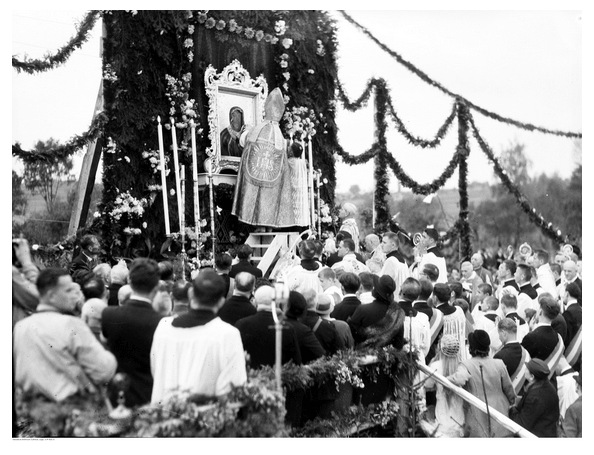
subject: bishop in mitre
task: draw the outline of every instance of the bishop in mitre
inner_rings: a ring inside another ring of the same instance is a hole
[[[290,145],[281,132],[279,124],[285,109],[284,101],[280,89],[276,87],[266,98],[264,120],[244,133],[240,141],[245,143],[238,174],[232,212],[241,221],[247,224],[272,228],[281,228],[301,225],[302,215],[295,210],[293,202],[294,185],[291,181],[291,171],[288,159],[301,151],[301,145],[295,142]]]

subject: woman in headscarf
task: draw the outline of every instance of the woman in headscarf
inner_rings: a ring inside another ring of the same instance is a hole
[[[240,107],[234,106],[229,110],[229,126],[221,131],[220,138],[221,155],[240,157],[242,153],[242,148],[239,142],[242,131],[243,133],[244,121],[244,115],[243,111]]]
[[[516,395],[505,365],[502,360],[490,358],[490,338],[487,332],[483,330],[476,330],[468,335],[470,358],[462,362],[454,374],[446,377],[456,385],[463,387],[469,392],[496,410],[507,416],[510,406],[514,404]],[[465,425],[469,437],[505,437],[512,436],[511,432],[502,426],[484,412],[465,402]]]

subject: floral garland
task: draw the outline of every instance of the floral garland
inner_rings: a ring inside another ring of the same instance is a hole
[[[320,121],[316,118],[316,114],[313,110],[303,106],[295,106],[284,112],[282,120],[285,133],[292,137],[295,135],[301,135],[302,138],[306,136],[311,137],[315,136],[319,127]]]
[[[349,15],[345,11],[340,11],[343,17],[349,22],[358,28],[390,55],[396,59],[396,61],[406,67],[407,69],[427,83],[435,87],[444,93],[454,98],[461,99],[469,107],[484,115],[500,122],[507,123],[528,131],[538,131],[542,133],[571,138],[582,138],[582,133],[567,132],[556,130],[551,130],[501,116],[478,106],[466,99],[452,92],[431,78],[411,63],[377,39],[370,31],[357,22]]]
[[[459,193],[460,197],[459,208],[459,237],[461,241],[461,258],[471,259],[472,251],[470,239],[468,185],[468,165],[467,160],[470,153],[468,138],[468,121],[470,114],[466,105],[461,101],[457,103],[458,123],[458,139],[457,154],[459,157]]]
[[[398,132],[404,136],[411,144],[425,148],[434,148],[439,145],[451,126],[456,115],[456,103],[453,104],[451,113],[440,127],[432,140],[426,140],[413,136],[406,128],[404,124],[397,114],[392,104],[391,98],[388,92],[387,96],[387,100],[390,113],[397,127]]]
[[[473,134],[481,149],[493,165],[495,172],[510,193],[515,197],[516,201],[521,208],[528,216],[531,221],[540,228],[545,235],[559,244],[569,243],[570,239],[568,236],[563,237],[561,230],[555,228],[551,222],[547,223],[542,215],[537,212],[535,208],[530,206],[526,197],[510,179],[506,171],[501,165],[495,156],[492,150],[484,140],[480,134],[478,129],[475,124],[473,117],[469,114],[469,121],[472,128]]]
[[[74,136],[67,144],[60,145],[53,149],[42,152],[23,150],[18,142],[12,145],[12,155],[20,159],[26,163],[32,163],[40,161],[52,162],[70,156],[79,151],[90,142],[98,138],[108,120],[104,112],[99,112],[94,117],[88,131],[80,135]]]
[[[99,11],[90,11],[82,20],[80,26],[77,27],[77,32],[75,36],[71,38],[69,42],[52,55],[47,55],[42,59],[28,59],[26,54],[22,61],[13,56],[12,59],[12,65],[19,73],[23,71],[29,74],[33,74],[46,71],[54,68],[65,63],[76,49],[81,48],[84,43],[89,39],[90,33],[100,15]]]

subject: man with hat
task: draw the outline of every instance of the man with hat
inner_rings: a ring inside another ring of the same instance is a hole
[[[517,423],[538,437],[557,437],[557,423],[559,419],[559,399],[555,388],[548,378],[550,371],[546,363],[540,359],[531,359],[527,364],[525,392],[522,398],[514,405],[509,408],[509,417]]]
[[[373,302],[363,305],[359,305],[353,314],[346,320],[351,329],[351,332],[356,342],[363,342],[366,338],[364,329],[373,325],[381,320],[385,316],[389,306],[392,303],[396,286],[391,276],[387,275],[383,275],[379,279],[372,292]]]
[[[331,322],[334,326],[340,339],[342,339],[345,349],[350,349],[354,347],[354,342],[349,325],[345,321],[334,319],[330,315],[334,309],[334,302],[329,294],[319,294],[315,310],[322,320]]]
[[[415,262],[411,267],[414,277],[418,278],[419,271],[423,270],[423,266],[428,263],[436,265],[439,270],[439,274],[437,282],[446,283],[448,274],[447,273],[446,262],[442,252],[437,245],[439,238],[438,231],[431,225],[424,230],[419,244],[415,249]],[[420,256],[419,251],[425,251],[425,253]]]

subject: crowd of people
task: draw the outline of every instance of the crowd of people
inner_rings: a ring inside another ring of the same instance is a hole
[[[529,256],[503,259],[494,274],[484,267],[484,259],[479,252],[460,264],[461,277],[454,276],[438,246],[438,232],[430,227],[424,230],[412,264],[406,263],[399,233],[369,234],[364,240],[348,221],[333,239],[324,243],[316,239],[303,240],[298,246],[296,262],[276,276],[289,289],[287,300],[251,261],[253,249],[246,244],[239,247],[235,258],[225,252],[215,257],[215,267],[198,270],[188,281],[174,274],[171,262],[142,258],[112,264],[99,262],[100,242],[92,235],[80,240],[81,253],[73,259],[68,270],[55,268],[38,269],[33,263],[26,239],[13,239],[13,393],[33,403],[70,403],[103,390],[114,407],[123,403],[128,407],[162,403],[169,395],[182,390],[207,397],[220,397],[247,381],[247,369],[275,365],[275,319],[282,321],[282,363],[305,364],[345,349],[391,346],[418,353],[418,360],[539,437],[581,437],[581,291],[581,259],[576,252],[557,254],[551,264],[548,252],[539,249]],[[419,375],[420,391],[428,409],[423,421],[438,437],[509,437],[512,433],[430,376]],[[114,378],[120,372],[127,379],[114,388]],[[19,420],[13,406],[13,422]],[[347,205],[343,218],[351,214]]]

